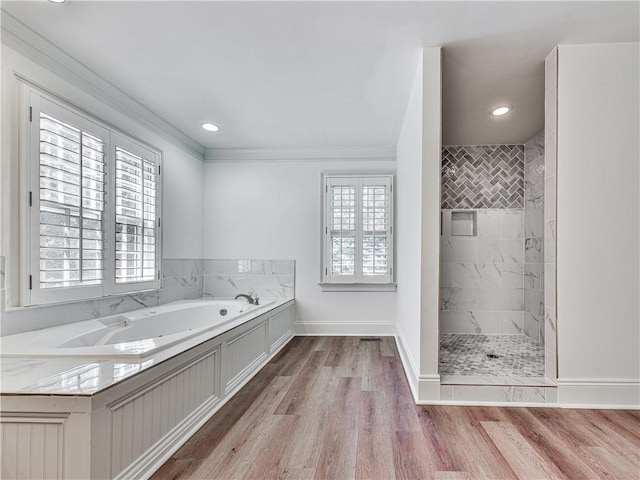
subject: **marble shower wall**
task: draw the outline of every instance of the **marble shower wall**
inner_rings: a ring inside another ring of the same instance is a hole
[[[524,169],[525,187],[524,191],[525,205],[525,260],[524,283],[524,316],[523,325],[525,335],[537,342],[544,344],[544,200],[544,182],[545,176],[544,153],[544,132],[541,131],[524,145],[525,165]]]
[[[295,260],[262,260],[240,259],[217,260],[209,259],[204,261],[204,272],[203,276],[204,296],[229,298],[241,293],[250,294],[257,294],[261,299],[294,298],[295,270]]]
[[[477,220],[477,236],[451,236],[451,210],[445,208],[442,213],[440,300],[440,333],[501,334],[523,334],[523,320],[524,298],[523,288],[524,260],[524,209],[488,209],[476,210]]]
[[[441,205],[442,211],[440,301],[440,333],[523,334],[525,230],[524,199],[524,145],[494,145],[490,146],[443,147]],[[451,216],[454,211],[476,212],[477,224],[473,235],[451,235]]]
[[[554,49],[545,61],[545,108],[544,195],[544,313],[545,363],[545,377],[549,379],[557,379],[557,358],[556,354],[557,336],[556,291],[556,181],[557,143],[557,48]]]

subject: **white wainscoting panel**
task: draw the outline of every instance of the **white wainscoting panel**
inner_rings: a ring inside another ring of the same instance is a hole
[[[111,475],[113,478],[178,425],[203,403],[209,399],[218,395],[220,350],[217,348],[203,357],[197,359],[165,378],[161,383],[157,383],[111,406]]]
[[[287,336],[291,334],[292,324],[292,309],[285,309],[271,317],[269,320],[269,352],[271,352],[287,339]]]
[[[256,366],[267,358],[267,321],[265,320],[244,333],[232,338],[226,342],[224,356],[224,366],[226,371],[225,380],[226,378],[225,394],[233,390],[250,374],[254,371]]]
[[[3,417],[1,427],[1,440],[0,447],[4,458],[0,478],[5,479],[56,479],[63,478],[63,439],[65,415],[57,418],[29,417]]]

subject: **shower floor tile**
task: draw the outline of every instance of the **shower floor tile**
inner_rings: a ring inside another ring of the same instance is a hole
[[[467,334],[440,334],[440,375],[451,375],[464,376],[479,375],[531,377],[544,377],[544,347],[524,335],[489,335]],[[497,358],[492,358],[487,355],[497,355]]]

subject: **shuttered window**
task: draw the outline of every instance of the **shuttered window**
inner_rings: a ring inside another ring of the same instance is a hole
[[[27,170],[29,178],[27,236],[25,262],[28,275],[22,297],[23,306],[98,297],[106,295],[159,287],[159,153],[154,151],[62,103],[29,88],[26,95],[28,102]]]
[[[101,138],[45,113],[40,113],[39,196],[40,288],[50,288],[100,284],[103,280],[103,218],[105,202],[105,143]]]
[[[158,168],[154,159],[138,155],[117,146],[115,152],[116,223],[115,238],[115,279],[117,284],[153,281],[156,275],[156,221],[156,201],[157,187],[156,174]]]
[[[323,230],[324,241],[323,270],[323,281],[329,283],[392,283],[392,175],[353,176],[326,175],[324,179],[324,208],[325,212]]]

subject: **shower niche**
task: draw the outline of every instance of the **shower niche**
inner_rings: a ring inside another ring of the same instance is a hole
[[[450,232],[450,236],[476,236],[477,232],[477,215],[475,211],[451,211]]]

